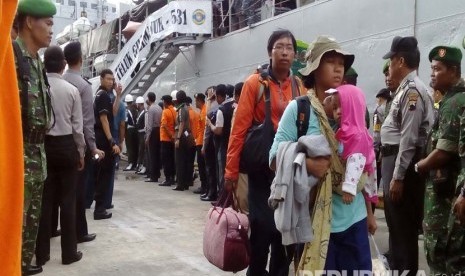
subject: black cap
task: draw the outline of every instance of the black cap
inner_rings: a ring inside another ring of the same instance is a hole
[[[381,97],[388,100],[391,98],[390,93],[390,91],[386,88],[381,89],[376,95],[376,98]]]
[[[81,43],[77,41],[70,42],[70,43],[64,47],[64,55],[67,60],[75,58],[81,55],[82,54],[81,49]]]
[[[411,36],[407,37],[403,37],[397,36],[392,41],[391,49],[387,54],[383,56],[383,59],[389,59],[396,54],[400,52],[412,52],[418,49],[417,44],[418,46],[418,42],[416,38]]]
[[[171,102],[172,101],[172,97],[169,95],[165,95],[161,97],[162,102],[163,101],[166,101]]]

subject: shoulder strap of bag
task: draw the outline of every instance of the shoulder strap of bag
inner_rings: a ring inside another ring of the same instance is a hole
[[[49,109],[52,114],[53,120],[53,124],[50,126],[49,130],[53,128],[55,128],[54,127],[56,123],[56,117],[52,103],[51,99],[52,97],[50,91],[50,85],[46,72],[45,68],[43,68],[42,70],[43,80],[44,78],[44,83],[46,87],[46,92],[45,94],[47,98],[46,101]]]
[[[310,112],[310,101],[308,96],[300,96],[296,98],[296,100],[298,109],[297,110],[297,117],[296,121],[297,133],[297,139],[298,139],[302,136],[306,135],[309,126]]]
[[[291,76],[291,81],[292,97],[293,99],[299,97],[300,95],[300,87],[298,82],[295,76]]]
[[[29,64],[27,60],[23,55],[22,51],[19,45],[15,40],[12,43],[16,60],[16,68],[18,79],[19,77],[21,92],[20,90],[21,111],[22,123],[23,131],[25,131],[27,127],[28,102],[28,84],[30,80],[30,69]]]
[[[261,85],[264,86],[265,99],[265,123],[271,123],[271,108],[270,93],[269,84],[266,83]]]

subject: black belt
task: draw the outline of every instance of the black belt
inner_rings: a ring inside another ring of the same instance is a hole
[[[397,154],[399,151],[399,145],[382,145],[380,148],[381,153],[383,157],[389,157],[387,156],[397,155]]]

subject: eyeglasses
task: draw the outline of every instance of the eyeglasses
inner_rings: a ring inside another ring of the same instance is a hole
[[[284,52],[285,49],[288,52],[294,52],[294,48],[293,45],[276,45],[276,46],[271,49],[273,49],[280,52]]]

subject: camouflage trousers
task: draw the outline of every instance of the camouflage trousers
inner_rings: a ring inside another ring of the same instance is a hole
[[[40,219],[41,211],[42,197],[44,185],[44,181],[39,181],[30,179],[26,179],[25,183],[24,202],[23,218],[22,239],[22,264],[23,274],[26,267],[31,264],[34,255],[37,235]]]
[[[452,211],[453,205],[455,198],[447,197],[439,197],[433,189],[432,181],[429,178],[426,183],[424,218],[423,224],[424,232],[424,244],[427,262],[430,268],[430,275],[438,274],[451,275],[465,272],[465,228],[457,221],[455,216]]]

